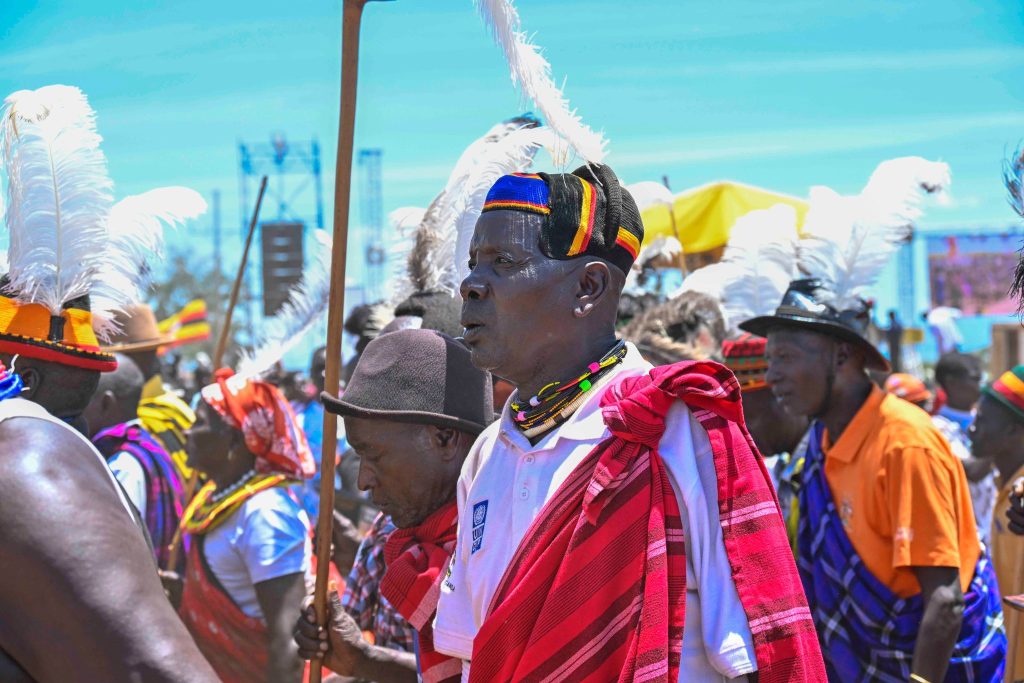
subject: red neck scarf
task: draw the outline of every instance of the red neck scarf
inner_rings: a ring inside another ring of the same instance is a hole
[[[718,477],[719,509],[725,547],[737,590],[752,632],[760,681],[767,683],[827,680],[816,634],[768,475],[744,426],[737,380],[727,368],[709,361],[690,361],[653,369],[649,375],[627,378],[607,391],[601,401],[604,420],[612,434],[586,457],[543,509],[522,541],[496,592],[487,617],[474,641],[470,681],[570,680],[577,681],[678,681],[685,613],[685,548],[678,506],[657,450],[665,425],[665,417],[674,400],[683,400],[709,435]]]
[[[461,661],[437,652],[433,646],[432,625],[440,594],[440,584],[456,546],[458,513],[456,502],[452,501],[435,512],[417,527],[395,530],[387,540],[384,551],[386,571],[380,585],[380,592],[392,605],[418,632],[421,676],[424,683],[458,682],[461,678]]]

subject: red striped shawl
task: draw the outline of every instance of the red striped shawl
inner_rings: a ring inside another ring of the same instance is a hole
[[[436,651],[433,644],[432,622],[436,611],[440,593],[440,584],[456,546],[458,513],[456,501],[452,501],[435,512],[417,527],[393,531],[387,540],[384,553],[387,570],[380,584],[380,592],[403,617],[416,629],[419,641],[419,665],[423,683],[439,683],[456,682],[461,679],[461,660],[444,655]]]
[[[814,628],[770,480],[744,424],[737,380],[726,367],[707,361],[690,361],[653,369],[649,375],[627,378],[607,391],[600,404],[611,436],[596,447],[545,505],[524,538],[497,589],[487,617],[475,639],[470,681],[679,681],[679,662],[685,614],[685,548],[677,503],[657,450],[671,403],[682,399],[709,435],[718,477],[718,499],[725,546],[740,599],[750,624],[761,683],[827,680]]]

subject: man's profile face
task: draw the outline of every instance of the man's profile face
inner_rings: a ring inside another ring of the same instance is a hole
[[[566,324],[571,320],[575,291],[570,277],[575,269],[574,262],[550,259],[541,252],[540,239],[543,217],[516,211],[491,211],[483,214],[478,221],[470,247],[470,273],[462,283],[462,322],[473,365],[517,382],[529,377],[541,358],[565,348],[570,339],[566,333]]]
[[[963,371],[952,375],[946,378],[946,384],[944,388],[948,395],[957,406],[974,406],[980,400],[983,376],[980,362],[968,362]]]
[[[826,403],[829,389],[828,378],[834,359],[834,342],[824,335],[784,328],[776,328],[768,332],[766,354],[769,365],[766,378],[776,398],[786,411],[794,415],[816,418],[820,415]]]
[[[978,403],[974,421],[969,429],[973,457],[980,459],[994,460],[995,467],[999,467],[1001,456],[1011,453],[1019,447],[1012,428],[1012,423],[1009,415],[996,401],[987,395],[983,395]],[[1003,472],[1004,477],[1011,477],[1014,472]]]
[[[345,417],[346,436],[351,447],[360,457],[357,483],[360,490],[368,492],[373,503],[392,519],[397,528],[406,528],[419,525],[443,503],[444,494],[451,490],[452,481],[446,481],[447,476],[458,477],[458,468],[453,469],[451,475],[447,475],[440,457],[433,447],[430,438],[433,427],[375,419]]]

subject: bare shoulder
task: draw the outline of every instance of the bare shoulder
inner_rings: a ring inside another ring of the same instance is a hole
[[[164,683],[207,682],[216,680],[164,595],[151,551],[133,517],[128,513],[105,466],[87,443],[65,427],[41,419],[16,417],[0,423],[0,548],[0,614],[21,615],[19,622],[0,620],[0,646],[36,680],[133,680]],[[62,657],[52,657],[53,633],[61,633]]]
[[[32,418],[11,418],[0,423],[0,508],[6,520],[23,513],[32,514],[33,504],[64,507],[67,503],[88,500],[101,509],[107,505],[123,516],[125,512],[116,491],[101,461],[87,444],[70,430],[46,421]]]

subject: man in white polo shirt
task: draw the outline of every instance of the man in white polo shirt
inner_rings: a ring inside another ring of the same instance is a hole
[[[434,631],[437,650],[464,660],[463,680],[608,680],[626,676],[662,681],[825,680],[820,651],[770,483],[742,422],[738,385],[729,371],[715,363],[685,363],[653,369],[634,348],[615,339],[614,326],[619,294],[644,234],[635,203],[608,167],[592,164],[569,174],[505,175],[491,188],[470,247],[471,272],[462,285],[463,321],[474,364],[512,382],[517,389],[497,422],[480,435],[463,468],[458,491],[459,527],[455,555],[443,584]]]

